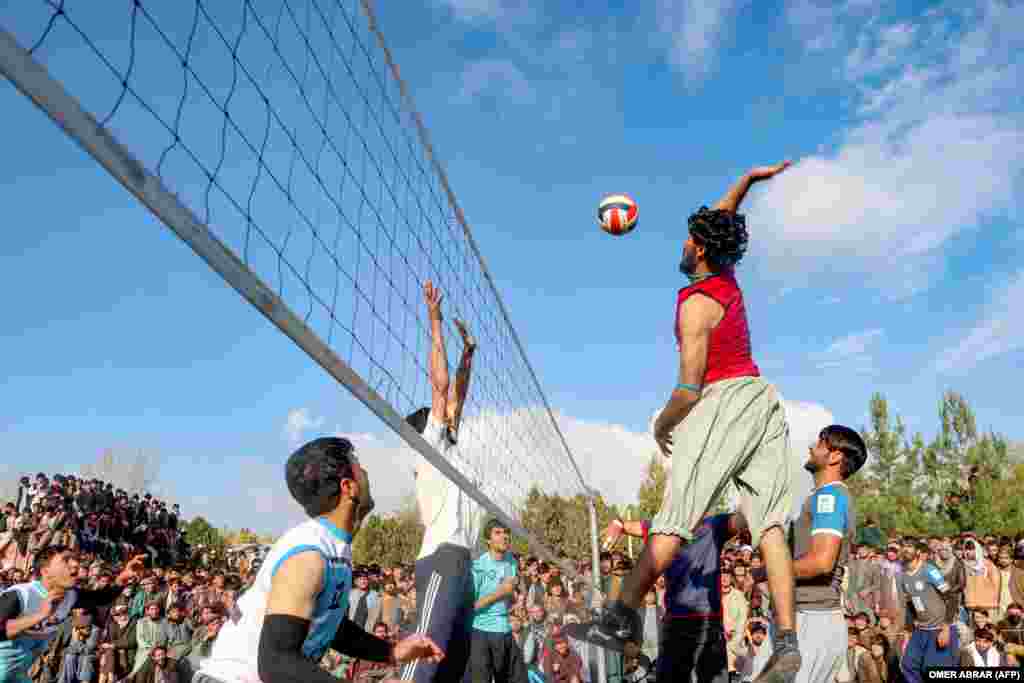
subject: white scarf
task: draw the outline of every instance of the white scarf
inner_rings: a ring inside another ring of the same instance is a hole
[[[997,649],[991,645],[983,657],[973,642],[967,649],[972,657],[974,667],[994,668],[999,666],[999,654]]]
[[[984,576],[986,573],[985,560],[985,555],[979,543],[973,539],[968,539],[970,558],[965,557],[964,562],[969,575],[974,576]]]

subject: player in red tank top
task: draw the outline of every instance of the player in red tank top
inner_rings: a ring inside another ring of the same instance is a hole
[[[654,437],[666,458],[678,447],[662,508],[652,523],[651,537],[633,572],[624,580],[618,601],[609,604],[599,620],[588,626],[588,641],[598,644],[635,640],[638,627],[636,611],[659,575],[669,567],[675,555],[731,480],[741,478],[751,491],[740,490],[741,506],[767,566],[776,620],[774,653],[755,683],[790,683],[802,664],[795,633],[794,567],[782,527],[789,513],[788,432],[781,403],[775,388],[763,381],[753,360],[742,292],[735,280],[733,268],[745,252],[748,237],[744,217],[736,212],[752,184],[772,178],[790,165],[786,163],[753,169],[742,177],[711,210],[703,207],[688,219],[689,234],[684,246],[680,270],[691,281],[677,296],[675,335],[680,349],[677,385],[654,424]]]

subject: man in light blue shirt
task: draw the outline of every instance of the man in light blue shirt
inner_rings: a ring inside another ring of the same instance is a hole
[[[517,582],[517,564],[509,553],[510,531],[498,519],[491,519],[483,532],[489,550],[473,562],[472,573],[474,592],[474,608],[470,664],[473,683],[527,683],[527,674],[521,652],[512,635],[509,614],[509,605],[513,601]]]

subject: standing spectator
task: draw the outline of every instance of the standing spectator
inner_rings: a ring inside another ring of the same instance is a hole
[[[369,597],[371,593],[369,575],[364,571],[354,574],[354,586],[350,592],[348,618],[354,623],[362,629],[367,630],[373,626],[368,622],[369,618]]]
[[[664,608],[658,604],[656,593],[652,590],[647,594],[644,605],[640,611],[641,623],[640,634],[642,638],[641,647],[643,654],[653,662],[657,660],[659,651],[660,626],[664,617]]]
[[[962,607],[964,603],[964,592],[966,585],[966,571],[962,561],[955,556],[950,539],[938,539],[932,560],[942,574],[948,586],[948,590],[944,596],[947,607],[947,619],[948,623],[961,622],[966,622],[962,612]]]
[[[988,628],[976,629],[974,641],[960,652],[958,665],[962,668],[992,668],[1006,666],[1005,658],[994,645],[995,637],[994,633]]]
[[[884,559],[880,562],[881,580],[878,612],[888,615],[897,633],[901,632],[905,625],[905,601],[899,590],[899,582],[898,578],[903,571],[900,559],[901,547],[897,542],[890,542],[886,549]]]
[[[877,619],[877,613],[879,608],[882,579],[882,574],[880,566],[870,560],[871,547],[861,544],[854,551],[854,556],[850,559],[847,570],[848,582],[846,596],[846,606],[848,612],[857,613],[866,612],[873,624]]]
[[[968,538],[965,542],[966,547],[964,561],[966,574],[965,595],[966,608],[971,611],[984,610],[988,613],[990,619],[994,619],[998,608],[1000,587],[1000,574],[993,562],[985,556],[985,551],[975,538]]]
[[[727,660],[730,679],[735,680],[737,672],[736,665],[736,657],[742,646],[742,641],[745,635],[745,627],[749,613],[749,606],[741,591],[733,587],[732,574],[723,572],[721,576],[721,583],[723,622],[727,644]]]
[[[545,683],[581,683],[582,662],[578,654],[569,647],[568,641],[564,635],[559,635],[554,642],[554,647],[544,664]]]
[[[900,680],[899,659],[895,653],[895,648],[887,638],[877,634],[871,642],[870,649],[870,655],[881,683],[895,683]]]
[[[401,609],[400,598],[397,592],[397,587],[393,578],[385,578],[383,585],[383,591],[379,603],[379,621],[387,625],[390,630],[397,628],[401,623]]]
[[[525,629],[521,647],[524,665],[527,669],[529,679],[532,683],[538,679],[543,680],[543,666],[541,660],[546,639],[546,615],[543,606],[535,603],[528,608],[529,616],[529,621]]]
[[[470,667],[473,683],[525,683],[525,669],[519,654],[519,650],[511,636],[511,628],[508,617],[509,602],[514,599],[514,593],[517,582],[515,562],[509,556],[510,535],[508,529],[496,519],[491,519],[485,527],[484,534],[489,550],[472,563],[472,574],[474,589],[474,614],[472,624]]]
[[[160,604],[161,610],[166,603],[166,597],[158,591],[158,587],[159,583],[157,577],[153,574],[149,574],[140,581],[140,590],[134,593],[129,606],[129,616],[134,619],[140,619],[144,617],[149,604],[156,602]]]
[[[856,630],[851,629],[848,634],[847,667],[850,683],[880,683],[880,677],[873,658],[869,650],[862,642]]]
[[[748,621],[745,636],[736,660],[736,666],[739,680],[744,683],[748,683],[757,677],[771,653],[771,642],[767,639],[768,631],[766,624],[761,619]]]
[[[1011,592],[1012,578],[1013,571],[1011,549],[1007,546],[1003,546],[998,551],[995,562],[998,569],[1000,585],[998,604],[996,614],[993,619],[997,623],[1003,619],[1010,604],[1014,602]]]
[[[366,660],[354,660],[349,668],[348,677],[354,683],[362,683],[380,678],[389,678],[393,674],[394,666],[388,662],[378,662]],[[389,636],[388,626],[383,623],[377,623],[373,628],[372,633],[377,637],[386,640]]]

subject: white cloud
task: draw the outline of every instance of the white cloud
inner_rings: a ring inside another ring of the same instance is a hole
[[[324,422],[323,418],[312,418],[308,408],[297,408],[289,411],[282,432],[283,436],[290,445],[296,445],[303,440],[304,435],[311,430],[316,429],[322,426]]]
[[[669,61],[683,72],[691,82],[700,82],[710,72],[718,49],[729,29],[728,23],[732,18],[739,4],[738,0],[695,0],[691,2],[680,2],[676,0],[657,0],[655,7],[656,30],[667,40]]]
[[[463,104],[501,100],[502,102],[529,103],[535,101],[535,92],[521,69],[509,60],[486,59],[470,63],[464,70],[461,77],[461,88],[456,101]]]
[[[1014,276],[1008,283],[996,292],[988,306],[986,315],[963,338],[959,343],[944,350],[935,361],[935,368],[942,373],[964,373],[984,360],[1024,348],[1024,318],[1020,313],[1024,308],[1024,270]]]
[[[748,209],[750,219],[768,239],[758,245],[769,261],[788,263],[786,272],[824,270],[834,274],[877,273],[879,258],[899,269],[887,266],[884,279],[874,283],[897,297],[926,287],[942,266],[941,249],[953,238],[988,217],[1011,213],[1019,204],[1019,180],[1024,169],[1024,115],[1008,105],[1019,101],[1018,83],[1024,82],[1024,71],[1016,57],[1024,43],[1024,5],[1012,6],[993,0],[962,16],[949,9],[922,17],[914,24],[868,22],[843,57],[841,73],[856,96],[856,123],[844,132],[836,149],[805,158],[790,171],[759,188]],[[799,2],[804,15],[828,12],[814,3]]]
[[[836,369],[863,373],[873,371],[874,365],[872,352],[885,333],[880,329],[870,329],[843,337],[835,340],[823,351],[812,356],[819,369]]]

